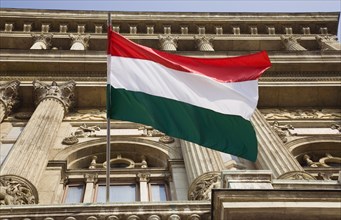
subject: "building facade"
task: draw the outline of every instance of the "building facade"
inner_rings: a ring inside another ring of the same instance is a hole
[[[298,13],[294,14],[258,13],[195,13],[111,12],[113,30],[140,44],[179,55],[199,57],[232,57],[266,49],[273,65],[259,80],[259,103],[252,119],[257,135],[259,154],[255,163],[234,156],[211,150],[183,140],[176,139],[145,125],[115,120],[111,120],[111,160],[106,162],[106,38],[107,12],[0,9],[0,127],[1,161],[0,180],[0,219],[89,220],[103,219],[152,220],[295,219],[341,219],[341,213],[341,126],[341,45],[336,39],[338,20],[338,13]],[[106,166],[111,166],[110,179],[110,203],[105,203]]]

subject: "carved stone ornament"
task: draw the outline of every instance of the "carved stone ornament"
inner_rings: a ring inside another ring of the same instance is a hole
[[[177,43],[178,37],[173,36],[169,35],[163,36],[164,35],[159,35],[160,44],[160,48],[165,51],[176,51],[177,49]]]
[[[34,41],[34,43],[39,42],[41,42],[45,44],[47,49],[48,48],[51,47],[51,41],[53,37],[53,34],[46,34],[40,33],[42,34],[33,34],[31,35]]]
[[[7,115],[11,113],[12,109],[13,109],[18,106],[19,102],[19,88],[20,82],[16,80],[17,81],[13,81],[2,84],[0,84],[0,102],[2,102],[5,106],[5,114]]]
[[[143,130],[143,136],[152,137],[161,137],[165,135],[165,134],[157,130],[150,126],[141,126],[143,127],[139,127],[138,130]]]
[[[341,50],[341,45],[336,39],[336,37],[326,36],[317,36],[315,37],[322,51],[323,50]]]
[[[98,120],[106,120],[106,112],[105,110],[91,109],[87,109],[85,110],[78,110],[78,111],[74,113],[70,113],[66,116],[64,120],[73,120],[77,121],[82,120],[87,120],[91,121]]]
[[[72,145],[78,143],[79,141],[77,137],[75,136],[68,136],[70,137],[65,137],[62,142],[62,144],[68,145]]]
[[[139,173],[135,176],[137,176],[137,180],[140,182],[148,182],[150,178],[151,174],[149,173]]]
[[[340,110],[336,109],[259,109],[267,120],[280,119],[300,119],[298,120],[305,119],[341,119],[341,114]]]
[[[173,138],[169,136],[163,136],[159,138],[159,142],[166,144],[169,144],[174,142],[175,141],[174,138]]]
[[[78,128],[77,129],[77,130],[70,135],[80,138],[81,137],[87,137],[96,136],[96,131],[100,131],[101,130],[99,126],[88,126],[84,123]]]
[[[4,176],[0,176],[0,205],[18,205],[33,204],[37,204],[38,202],[38,194],[36,188],[27,180],[18,176],[12,175],[2,175]]]
[[[211,200],[211,192],[213,188],[220,188],[221,186],[221,174],[220,172],[216,172],[212,171],[214,172],[208,172],[196,178],[192,183],[189,189],[188,194],[188,199],[191,200]]]
[[[293,126],[289,124],[287,125],[280,125],[278,121],[274,121],[273,125],[272,126],[273,129],[276,133],[281,139],[284,142],[282,143],[286,143],[287,141],[287,136],[291,135],[290,134],[289,130],[293,130],[294,128]]]
[[[282,35],[281,38],[281,40],[286,50],[293,51],[306,51],[306,48],[305,48],[298,43],[298,39],[299,41],[300,39],[299,37],[295,37],[291,35],[292,36],[286,36]]]
[[[310,174],[306,172],[302,171],[291,171],[286,173],[285,173],[278,177],[278,179],[297,180],[316,180],[316,178]]]
[[[76,83],[73,81],[69,81],[65,83],[61,84],[58,85],[54,80],[51,85],[35,80],[33,83],[35,98],[35,104],[38,105],[41,101],[45,99],[52,98],[59,100],[63,105],[65,110],[65,112],[67,112],[74,106],[75,102],[75,94],[74,92]]]
[[[214,51],[212,41],[215,38],[213,37],[209,37],[205,35],[198,35],[193,38],[196,40],[197,44],[197,48],[201,51]]]
[[[69,35],[71,39],[71,45],[72,45],[77,42],[82,44],[85,47],[83,48],[88,48],[89,44],[90,35],[79,35],[81,34],[75,35],[71,34]]]

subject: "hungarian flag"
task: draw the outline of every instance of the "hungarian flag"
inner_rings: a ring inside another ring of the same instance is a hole
[[[229,58],[197,58],[181,56],[160,51],[137,44],[110,30],[108,34],[108,60],[107,103],[108,118],[135,122],[151,126],[165,133],[170,136],[196,143],[202,146],[241,157],[253,161],[257,159],[257,141],[255,132],[250,120],[258,101],[258,79],[263,72],[271,66],[269,59],[265,51],[249,55]]]

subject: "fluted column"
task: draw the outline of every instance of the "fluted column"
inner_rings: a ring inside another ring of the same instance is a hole
[[[224,169],[224,164],[220,154],[220,152],[212,150],[208,148],[186,141],[181,140],[181,145],[183,157],[186,169],[188,179],[188,183],[191,184],[196,178],[205,173],[215,171],[220,171]]]
[[[306,51],[307,49],[302,46],[297,42],[298,38],[291,36],[287,37],[283,35],[282,34],[281,39],[282,43],[284,46],[286,50],[291,51]]]
[[[76,35],[70,34],[71,42],[71,46],[70,50],[86,50],[88,48],[89,44],[88,44],[90,37],[90,35]]]
[[[0,123],[2,122],[5,117],[11,113],[12,109],[18,105],[19,103],[19,88],[20,82],[18,81],[13,81],[2,84],[0,84]]]
[[[53,36],[52,34],[32,34],[32,36],[34,40],[34,42],[30,49],[43,50],[44,50],[48,49],[51,45],[51,40]]]
[[[266,169],[271,170],[276,178],[286,173],[293,171],[303,171],[303,169],[297,161],[292,155],[289,151],[284,145],[282,141],[276,133],[272,129],[268,123],[265,118],[257,108],[251,120],[254,127],[256,131],[258,142],[258,157],[256,163],[257,167],[261,169]]]
[[[159,35],[160,45],[161,50],[168,51],[176,51],[177,49],[177,44],[176,42],[178,38],[176,37],[175,37],[168,35],[165,36]]]
[[[197,44],[197,48],[201,51],[214,51],[213,46],[211,42],[213,39],[213,37],[209,37],[204,35],[198,35],[193,38],[195,39]]]
[[[39,181],[41,175],[47,164],[49,150],[53,145],[56,135],[57,134],[63,119],[64,115],[74,103],[74,90],[75,84],[73,81],[60,85],[54,82],[50,85],[37,81],[33,82],[35,97],[35,102],[37,107],[23,131],[14,145],[10,153],[2,165],[1,170],[1,174],[10,174],[19,176],[28,179],[35,187]]]
[[[335,38],[328,36],[316,36],[316,39],[320,46],[321,50],[341,50],[341,45]]]

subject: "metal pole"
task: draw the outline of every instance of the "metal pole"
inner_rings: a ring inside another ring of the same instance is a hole
[[[108,79],[107,85],[108,89],[107,94],[107,103],[107,135],[106,154],[106,199],[106,203],[110,203],[110,157],[111,153],[110,136],[110,131],[111,127],[110,122],[110,118],[111,98],[111,94],[110,87],[111,89],[110,82],[110,61],[110,52],[106,55],[108,56],[107,65],[107,81]],[[108,16],[107,26],[108,28],[108,32],[111,31],[111,15],[109,11]],[[111,39],[108,39],[108,44],[110,44]],[[109,33],[108,36],[110,36]]]

